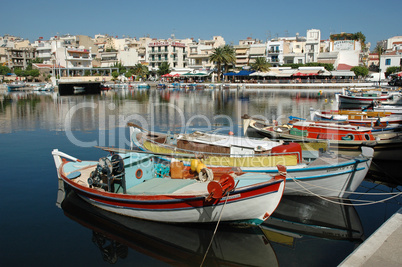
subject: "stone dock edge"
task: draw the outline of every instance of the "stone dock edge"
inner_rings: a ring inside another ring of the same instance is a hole
[[[402,208],[401,208],[383,224],[364,242],[345,259],[339,266],[341,267],[358,266],[372,267],[385,266],[402,266],[402,248],[401,244],[402,236]]]

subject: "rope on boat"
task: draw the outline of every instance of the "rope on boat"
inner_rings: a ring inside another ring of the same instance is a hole
[[[217,222],[215,229],[211,238],[211,240],[205,253],[202,261],[200,265],[200,267],[202,267],[208,253],[213,241],[219,225],[223,213],[223,209],[224,209],[229,198],[228,196],[230,192],[229,190],[226,194],[226,199],[224,204],[221,210],[218,221]],[[236,188],[239,181],[238,181],[234,189],[233,190]]]
[[[352,192],[344,191],[351,194],[372,195],[392,195],[389,197],[381,200],[375,201],[364,200],[354,199],[344,198],[352,201],[361,202],[365,202],[363,203],[354,204],[344,203],[340,203],[336,201],[331,200],[331,197],[325,197],[320,195],[313,192],[303,185],[302,186],[303,183],[308,184],[310,183],[306,182],[302,182],[292,177],[288,177],[290,178],[297,184],[310,194],[317,197],[327,201],[331,203],[348,206],[362,206],[375,204],[382,203],[402,195],[402,192],[396,193],[368,193]],[[332,189],[314,185],[310,185],[318,188],[322,188],[331,191],[339,191]],[[339,199],[343,199],[341,198],[336,198]]]

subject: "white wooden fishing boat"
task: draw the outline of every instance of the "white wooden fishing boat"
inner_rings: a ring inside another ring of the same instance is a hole
[[[389,135],[385,133],[382,140],[380,134],[373,135],[371,128],[349,125],[340,125],[335,123],[301,122],[293,123],[293,125],[280,125],[278,126],[261,121],[257,121],[247,116],[243,121],[245,128],[251,128],[263,136],[270,138],[288,140],[297,140],[303,142],[315,142],[318,140],[325,140],[329,143],[330,150],[344,155],[355,156],[359,155],[362,147],[370,147],[374,149],[374,159],[383,160],[402,160],[399,155],[402,153],[402,136],[397,134]]]
[[[342,122],[346,122],[353,125],[358,125],[370,127],[379,126],[381,125],[386,126],[390,124],[402,124],[402,115],[394,115],[390,112],[379,112],[367,111],[345,110],[334,110],[324,111],[314,110],[310,110],[310,119],[313,121],[327,121]]]
[[[362,148],[362,155],[346,156],[328,152],[323,154],[316,151],[303,150],[300,144],[291,142],[285,143],[239,137],[203,133],[189,134],[169,134],[150,132],[129,123],[131,143],[144,151],[173,155],[177,153],[185,153],[201,159],[202,163],[210,167],[236,167],[245,172],[263,172],[272,174],[276,173],[276,165],[278,164],[286,166],[288,175],[285,195],[315,195],[345,197],[357,189],[368,172],[373,154],[373,149],[366,147]],[[191,166],[192,162],[188,159],[182,159],[185,165]],[[310,144],[314,146],[317,142]]]
[[[58,173],[58,177],[71,187],[81,197],[93,205],[111,212],[132,217],[154,221],[177,223],[208,223],[221,221],[236,224],[260,224],[272,214],[278,205],[283,194],[285,183],[286,168],[279,166],[280,174],[273,177],[263,173],[229,173],[230,169],[222,169],[210,171],[206,168],[202,168],[197,174],[185,170],[183,165],[178,162],[167,164],[158,161],[157,157],[148,153],[137,153],[119,149],[105,148],[108,152],[117,153],[112,156],[102,158],[98,161],[83,161],[55,149],[52,152]],[[204,180],[199,173],[208,173]]]
[[[400,92],[393,92],[371,91],[352,92],[348,90],[343,90],[343,93],[337,95],[338,101],[341,105],[345,104],[366,105],[375,102],[385,104],[394,105],[400,103],[402,103],[401,94]]]
[[[13,82],[7,85],[8,91],[8,92],[17,91],[27,86],[25,82],[20,81],[16,81],[14,82]]]

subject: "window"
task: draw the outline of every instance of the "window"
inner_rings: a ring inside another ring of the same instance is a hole
[[[391,65],[391,59],[386,59],[385,61],[385,65]]]

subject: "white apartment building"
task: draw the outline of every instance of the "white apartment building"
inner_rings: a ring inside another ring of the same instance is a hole
[[[192,42],[192,39],[178,40],[169,38],[168,40],[157,40],[155,39],[148,43],[146,49],[146,54],[148,58],[149,68],[156,70],[163,62],[167,62],[171,68],[187,68],[188,63],[187,58],[187,44]]]
[[[220,47],[225,45],[224,37],[219,36],[213,36],[212,40],[202,40],[194,41],[188,44],[188,56],[187,54],[188,62],[188,68],[195,70],[211,70],[214,66],[213,62],[209,62],[209,57],[213,52],[215,48]]]
[[[304,54],[305,52],[305,63],[316,62],[318,61],[318,57],[320,53],[320,47],[321,35],[320,30],[316,29],[309,29],[311,30],[307,30],[307,34],[306,38],[305,49]]]
[[[300,37],[298,33],[297,32],[296,37],[290,38],[286,38],[284,44],[284,64],[304,64],[305,62],[305,56],[304,52],[305,50],[306,38],[301,36]]]
[[[279,67],[279,66],[284,64],[284,45],[285,41],[283,40],[272,40],[267,42],[267,61],[274,67]]]
[[[35,41],[32,45],[36,50],[36,58],[41,59],[44,65],[45,64],[52,64],[52,44],[50,40],[43,40],[43,37],[39,37],[39,39]]]

